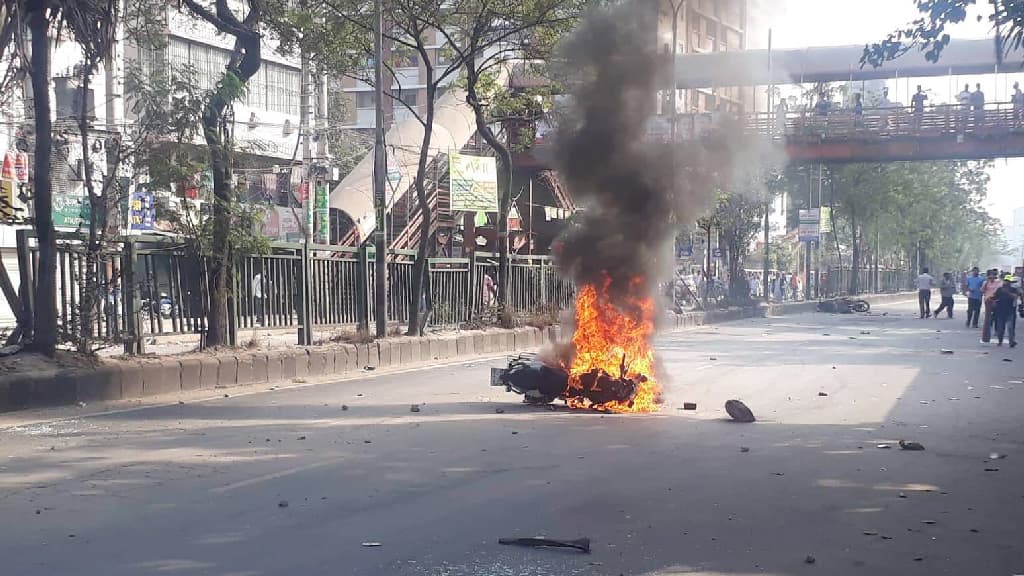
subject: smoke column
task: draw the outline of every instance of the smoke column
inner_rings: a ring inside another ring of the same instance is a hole
[[[611,279],[610,294],[617,304],[650,295],[658,277],[671,266],[672,251],[667,247],[677,232],[700,216],[714,197],[720,174],[731,172],[730,161],[734,156],[729,142],[741,140],[721,137],[687,145],[685,149],[648,141],[645,135],[650,117],[655,111],[657,89],[669,86],[671,59],[656,52],[657,9],[637,0],[591,13],[563,48],[563,58],[573,85],[572,103],[556,135],[555,162],[560,175],[575,200],[584,208],[578,224],[564,233],[558,259],[561,269],[580,285],[601,283],[606,276]]]

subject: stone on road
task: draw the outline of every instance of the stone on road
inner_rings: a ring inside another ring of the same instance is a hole
[[[105,576],[182,575],[525,576],[844,575],[1024,574],[1024,458],[1020,457],[1024,392],[1011,351],[989,357],[974,331],[951,327],[936,335],[933,325],[915,318],[915,303],[880,307],[885,313],[869,316],[813,314],[751,320],[662,335],[657,344],[667,383],[666,407],[694,402],[707,409],[695,412],[666,409],[655,415],[613,415],[526,406],[518,396],[489,387],[489,368],[505,361],[445,365],[418,372],[392,373],[383,368],[350,381],[260,392],[167,399],[166,405],[106,412],[99,406],[0,415],[0,573],[21,576],[98,573]],[[500,546],[497,538],[590,538],[591,554]],[[723,404],[736,397],[757,408],[759,424],[740,427],[729,421]],[[889,449],[908,437],[929,448],[914,454]],[[871,338],[845,339],[869,331]]]

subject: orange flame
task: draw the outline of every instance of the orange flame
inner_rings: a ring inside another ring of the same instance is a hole
[[[597,368],[616,378],[623,375],[637,382],[637,391],[631,402],[612,402],[600,405],[591,405],[588,400],[570,396],[569,405],[578,408],[594,408],[619,412],[649,413],[659,411],[661,390],[655,379],[653,350],[651,344],[654,333],[655,303],[650,296],[631,297],[626,304],[635,311],[629,315],[611,301],[608,292],[611,280],[606,278],[600,290],[592,285],[584,285],[577,295],[575,312],[576,326],[573,341],[575,354],[569,370],[569,388],[582,388],[580,377]],[[631,284],[632,292],[642,292],[643,281],[637,277]]]

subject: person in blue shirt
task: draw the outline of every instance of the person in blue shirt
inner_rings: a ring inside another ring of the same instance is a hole
[[[970,274],[965,281],[964,292],[968,299],[968,305],[966,327],[978,328],[982,303],[982,286],[985,279],[979,276],[979,267],[973,267]]]

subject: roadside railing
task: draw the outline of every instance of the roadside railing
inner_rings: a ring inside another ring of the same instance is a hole
[[[375,256],[373,248],[273,243],[267,253],[243,256],[232,262],[233,283],[229,299],[231,330],[234,339],[240,329],[300,329],[307,305],[313,327],[320,329],[351,329],[376,322],[373,275]],[[182,240],[163,237],[135,236],[106,243],[96,273],[94,340],[124,343],[126,353],[141,353],[150,337],[205,333],[208,297],[206,260],[195,255]],[[482,317],[497,318],[496,301],[497,255],[477,252],[469,258],[428,258],[426,273],[427,296],[422,299],[421,312],[430,309],[429,326],[441,329],[453,328]],[[571,308],[574,296],[572,283],[559,277],[551,260],[541,256],[511,256],[508,307],[511,312],[521,315]],[[83,294],[86,289],[85,240],[80,234],[58,234],[58,321],[64,342],[79,339]],[[416,251],[389,250],[386,256],[388,271],[388,323],[407,323]],[[22,286],[35,286],[39,250],[31,231],[23,230],[18,233],[18,252]],[[305,275],[309,270],[309,303],[303,302]]]

